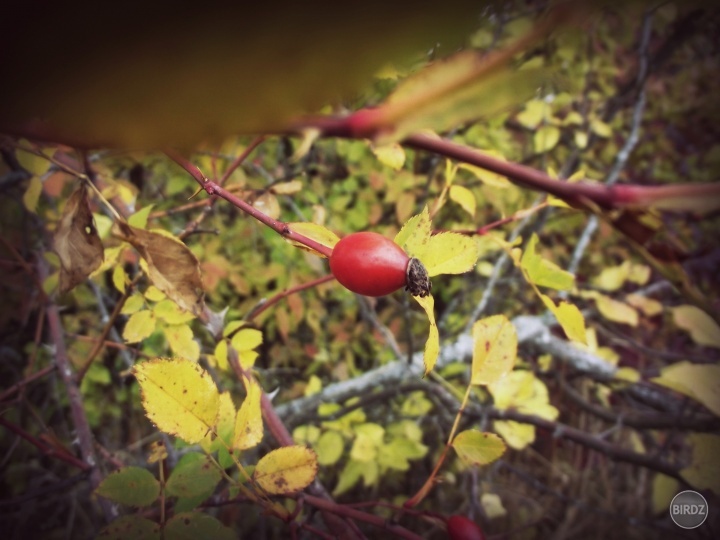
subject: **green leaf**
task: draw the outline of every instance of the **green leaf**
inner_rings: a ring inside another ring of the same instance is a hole
[[[215,489],[222,477],[220,472],[212,462],[210,458],[204,454],[192,452],[183,455],[175,466],[166,483],[166,490],[169,495],[179,497],[197,497],[202,496],[209,497]]]
[[[146,229],[147,225],[148,217],[152,210],[155,204],[149,204],[140,210],[131,215],[127,220],[128,224],[139,229]]]
[[[170,325],[177,325],[187,323],[193,320],[196,316],[191,313],[183,310],[172,300],[167,297],[156,304],[152,309],[155,316]]]
[[[142,507],[149,506],[158,498],[160,491],[160,485],[156,478],[147,470],[136,466],[129,466],[114,471],[103,480],[95,491],[96,494],[118,503],[131,506]]]
[[[428,210],[426,206],[421,213],[413,217],[405,223],[393,241],[405,250],[404,251],[410,256],[421,260],[428,247],[432,233],[430,218]]]
[[[331,430],[323,433],[315,445],[314,448],[317,453],[319,465],[328,466],[335,464],[342,456],[344,449],[344,441],[342,435],[337,431]]]
[[[559,142],[561,133],[558,127],[551,125],[544,125],[535,131],[533,138],[533,142],[534,152],[537,154],[541,154],[552,150]]]
[[[491,384],[499,380],[512,370],[517,356],[517,335],[514,325],[503,315],[495,315],[476,322],[473,327],[473,337],[474,343],[471,376],[471,384],[476,385]]]
[[[134,540],[162,540],[161,532],[159,524],[141,516],[134,513],[134,515],[123,516],[113,521],[101,530],[97,538],[105,540],[126,540],[130,538]]]
[[[505,451],[505,445],[501,439],[497,435],[490,433],[484,433],[477,430],[466,430],[456,435],[452,442],[452,446],[455,450],[462,461],[469,465],[486,465],[495,461],[501,457]]]
[[[577,306],[566,301],[561,301],[558,306],[548,296],[541,294],[541,299],[547,308],[552,312],[563,329],[568,339],[579,343],[586,344],[587,339],[585,322],[582,313]]]
[[[363,471],[367,469],[368,464],[350,459],[340,473],[337,484],[333,492],[333,496],[337,497],[345,493],[354,487],[359,481],[363,475]]]
[[[215,518],[207,514],[199,512],[178,513],[174,516],[166,523],[163,536],[164,540],[195,540],[199,539],[228,540],[235,540],[237,536],[234,531],[224,525]]]
[[[525,272],[529,280],[537,286],[548,287],[559,290],[567,290],[572,288],[574,284],[574,276],[570,273],[560,268],[554,263],[542,258],[537,252],[538,236],[533,233],[526,246],[521,259],[521,267]]]
[[[133,314],[139,311],[145,307],[145,298],[141,294],[136,292],[129,296],[122,308],[121,313],[126,315]]]
[[[37,208],[42,190],[42,182],[37,176],[33,176],[30,180],[27,188],[22,197],[23,203],[28,212],[37,213]]]

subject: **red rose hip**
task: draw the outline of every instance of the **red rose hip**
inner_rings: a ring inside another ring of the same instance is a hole
[[[480,528],[476,523],[461,515],[452,515],[447,520],[447,529],[448,535],[451,540],[485,540],[485,536]]]
[[[381,296],[389,294],[404,286],[415,296],[426,296],[430,290],[430,283],[425,269],[417,259],[411,258],[393,241],[379,234],[371,232],[357,232],[342,238],[335,246],[329,260],[331,271],[337,280],[350,291],[367,296]]]

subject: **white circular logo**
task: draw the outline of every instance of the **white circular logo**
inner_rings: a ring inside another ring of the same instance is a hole
[[[669,510],[671,517],[675,524],[684,529],[693,529],[698,527],[704,523],[707,518],[708,512],[708,504],[704,497],[699,493],[691,490],[686,490],[676,495],[671,501]]]

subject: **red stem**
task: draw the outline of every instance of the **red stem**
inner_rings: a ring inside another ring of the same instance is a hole
[[[316,279],[283,291],[275,295],[268,300],[262,303],[252,310],[245,318],[247,321],[251,321],[263,312],[281,300],[291,295],[307,289],[312,288],[335,279],[333,275],[327,275]]]

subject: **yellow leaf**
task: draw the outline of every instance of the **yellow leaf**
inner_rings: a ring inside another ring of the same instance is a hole
[[[434,368],[439,352],[439,335],[434,315],[434,299],[431,294],[425,297],[413,296],[412,298],[418,302],[425,311],[428,317],[430,325],[428,339],[425,346],[424,355],[425,377]]]
[[[608,138],[612,133],[611,127],[606,123],[596,118],[590,122],[590,127],[593,132],[599,137]]]
[[[457,168],[466,170],[470,172],[478,179],[488,186],[501,189],[509,188],[512,184],[506,177],[470,164],[460,163]],[[502,161],[506,161],[503,155],[495,151],[488,150],[484,150],[483,153]]]
[[[166,298],[166,295],[160,289],[153,285],[151,285],[145,290],[144,295],[147,300],[154,302],[159,302]],[[142,264],[145,261],[141,261]]]
[[[706,364],[700,365],[687,362],[678,362],[662,369],[660,377],[652,378],[652,382],[668,387],[686,395],[700,402],[716,415],[720,417],[720,365],[714,364]]]
[[[674,322],[679,327],[689,332],[693,340],[698,344],[716,348],[720,348],[720,328],[716,322],[708,315],[697,307],[689,305],[682,305],[672,309]]]
[[[421,213],[409,219],[404,225],[395,237],[394,242],[404,249],[409,256],[421,259],[427,249],[431,235],[431,223],[428,209],[426,206]]]
[[[473,327],[473,338],[474,342],[471,377],[471,384],[478,385],[491,384],[498,381],[513,369],[517,353],[517,335],[514,325],[503,315],[495,315],[476,322]]]
[[[626,280],[627,280],[631,269],[631,264],[628,260],[621,264],[621,265],[604,268],[601,273],[592,280],[592,284],[597,287],[606,291],[615,291],[621,288]]]
[[[625,302],[637,309],[643,312],[646,316],[651,317],[660,314],[663,310],[663,304],[653,299],[637,294],[633,293],[625,296]]]
[[[228,353],[228,344],[227,340],[220,340],[217,344],[215,348],[214,355],[216,361],[219,368],[226,371],[229,370]]]
[[[132,314],[128,320],[123,331],[123,338],[128,343],[133,343],[141,341],[148,337],[154,332],[156,324],[156,320],[152,312],[148,310],[143,310]]]
[[[194,337],[192,330],[187,324],[181,324],[177,325],[168,325],[162,330],[175,356],[196,362],[198,361],[200,354],[199,344],[193,339]]]
[[[534,153],[539,154],[544,153],[553,149],[558,143],[560,139],[560,132],[559,128],[553,125],[544,125],[535,131],[533,138]]]
[[[517,115],[516,119],[522,126],[532,130],[536,128],[543,120],[548,120],[549,118],[550,106],[543,100],[533,99],[527,102],[526,102],[524,110]]]
[[[534,232],[526,246],[520,262],[522,268],[531,282],[538,286],[549,287],[558,290],[567,290],[572,288],[574,284],[574,276],[570,273],[560,268],[554,263],[542,258],[537,252],[538,237]]]
[[[127,221],[129,225],[141,229],[146,229],[149,215],[153,208],[155,204],[149,204],[133,214],[129,216]]]
[[[476,199],[472,192],[468,189],[459,185],[451,185],[449,192],[450,199],[460,205],[470,216],[474,217],[476,210]]]
[[[529,424],[525,424],[513,421],[494,421],[493,428],[503,439],[510,447],[517,450],[521,450],[534,442],[535,438],[535,427]]]
[[[302,190],[303,184],[301,180],[296,179],[286,182],[282,182],[272,185],[271,190],[274,193],[278,195],[291,195],[298,192]]]
[[[49,170],[51,163],[48,159],[39,155],[18,148],[15,155],[18,161],[22,167],[34,176],[42,176]],[[22,144],[27,144],[27,140],[21,140]]]
[[[130,283],[127,275],[124,269],[121,265],[116,265],[113,270],[112,277],[113,284],[117,290],[121,293],[125,293],[126,285]]]
[[[244,351],[249,351],[261,345],[263,341],[263,336],[260,330],[249,328],[244,328],[234,334],[231,340],[231,344],[234,349],[239,352]]]
[[[490,493],[483,493],[481,496],[481,504],[485,513],[489,519],[506,516],[507,512],[502,503],[502,501],[498,494]]]
[[[577,306],[566,301],[561,301],[558,307],[548,296],[541,294],[541,299],[545,305],[554,315],[563,329],[568,339],[579,343],[586,344],[587,335],[584,318],[581,312]]]
[[[291,162],[296,163],[298,162],[309,153],[314,143],[321,134],[321,130],[314,128],[306,128],[301,130],[301,139],[300,143],[295,150],[291,159]]]
[[[574,131],[574,138],[575,144],[580,150],[585,149],[589,141],[589,137],[587,133],[583,131]]]
[[[716,495],[720,493],[720,460],[717,459],[720,454],[720,436],[708,434],[695,433],[686,437],[693,448],[692,464],[680,471],[681,476],[687,481],[696,489],[711,489]]]
[[[142,400],[147,416],[160,430],[177,437],[190,444],[199,442],[215,426],[219,410],[219,394],[211,377],[197,364],[188,360],[178,359],[164,359],[160,358],[137,364],[133,369],[142,392]]]
[[[305,488],[313,481],[317,473],[317,457],[311,449],[301,446],[289,446],[273,450],[261,458],[256,467],[253,476],[256,483],[269,494],[281,495],[293,493]]]
[[[316,223],[304,222],[296,222],[292,223],[288,223],[289,228],[295,232],[311,239],[328,248],[333,248],[340,239],[337,235],[325,227]],[[288,240],[291,244],[304,249],[308,249],[307,246]],[[312,253],[315,253],[320,256],[322,255],[312,250]]]
[[[231,447],[233,439],[236,416],[236,410],[230,392],[224,392],[220,394],[219,403],[219,411],[215,429],[217,437],[212,433],[208,433],[200,443],[201,447],[207,452],[213,452]]]
[[[234,449],[245,450],[256,446],[261,442],[263,435],[263,425],[261,407],[260,408],[262,391],[256,380],[253,377],[247,378],[243,376],[243,381],[247,394],[238,411],[235,423],[234,435],[232,447]]]
[[[627,304],[598,293],[594,297],[598,310],[602,316],[609,320],[620,323],[629,325],[633,327],[637,326],[639,321],[639,316],[637,310]]]
[[[144,296],[136,292],[131,295],[126,301],[121,310],[121,314],[129,315],[141,310],[145,307],[145,301]]]
[[[652,503],[653,513],[657,515],[667,510],[671,501],[680,490],[679,482],[674,478],[658,473],[656,473],[653,479],[652,490]]]
[[[479,256],[479,245],[473,238],[456,233],[444,232],[431,237],[424,252],[417,257],[424,265],[430,277],[441,274],[458,274],[470,271],[475,265]]]
[[[632,264],[630,268],[630,272],[628,274],[628,280],[636,284],[641,285],[645,285],[650,278],[651,274],[651,269],[649,266],[641,264]]]
[[[182,310],[173,300],[166,298],[156,304],[152,309],[153,312],[156,317],[163,320],[167,323],[173,325],[187,323],[193,320],[195,317],[192,313]]]
[[[505,445],[499,437],[492,433],[485,433],[470,429],[457,434],[453,440],[452,445],[455,450],[462,461],[469,465],[486,465],[495,461],[501,457],[505,451]]]
[[[635,369],[627,367],[622,367],[617,370],[614,375],[614,379],[628,382],[633,383],[640,381],[641,377],[640,373]]]
[[[538,415],[549,420],[554,420],[559,415],[558,410],[549,403],[549,396],[547,388],[543,382],[535,377],[532,372],[521,370],[515,370],[502,379],[488,387],[497,408],[502,410],[510,408],[514,408],[521,412]]]
[[[396,171],[401,170],[405,162],[406,157],[404,149],[397,143],[392,143],[380,146],[372,145],[372,152],[382,164]]]

